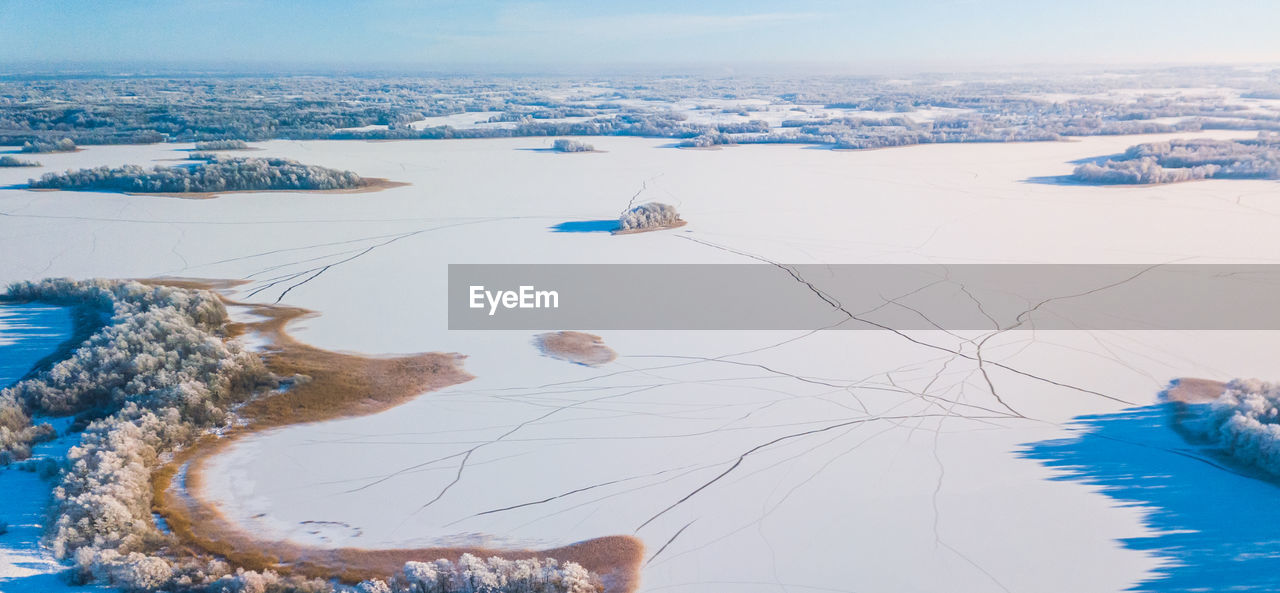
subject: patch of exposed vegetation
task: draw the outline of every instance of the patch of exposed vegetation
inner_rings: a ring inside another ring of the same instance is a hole
[[[573,331],[561,331],[539,334],[534,341],[535,345],[545,354],[552,357],[587,366],[596,366],[610,362],[616,359],[617,353],[606,345],[601,337],[588,333]]]

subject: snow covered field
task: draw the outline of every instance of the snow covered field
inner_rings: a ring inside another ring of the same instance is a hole
[[[91,146],[78,153],[40,155],[45,167],[0,172],[0,282],[53,276],[245,278],[234,298],[302,306],[322,313],[293,327],[295,336],[321,348],[374,353],[457,351],[477,379],[374,416],[289,427],[249,437],[208,463],[206,492],[232,518],[256,532],[323,546],[381,547],[457,543],[523,546],[558,545],[603,535],[636,534],[647,546],[641,590],[685,593],[803,591],[1120,591],[1147,580],[1155,590],[1173,590],[1172,565],[1195,561],[1161,544],[1178,527],[1158,505],[1108,496],[1109,489],[1049,462],[1044,444],[1083,433],[1072,419],[1150,405],[1173,377],[1276,377],[1280,335],[1270,332],[1007,332],[982,345],[985,370],[974,359],[980,332],[599,332],[619,359],[595,369],[545,357],[531,344],[534,332],[449,332],[444,308],[447,263],[749,263],[748,254],[783,263],[1050,262],[1054,263],[1271,262],[1280,260],[1276,182],[1220,180],[1151,187],[1102,188],[1045,183],[1041,179],[1070,173],[1076,160],[1116,154],[1132,144],[1176,137],[1247,138],[1253,131],[1162,136],[1096,137],[1061,143],[928,145],[857,153],[792,146],[746,146],[704,151],[669,149],[670,141],[611,137],[583,139],[605,153],[583,157],[527,150],[546,146],[544,138],[391,142],[265,142],[261,153],[412,184],[362,195],[239,194],[206,200],[24,190],[14,187],[42,171],[177,159],[185,145]],[[675,204],[688,226],[631,236],[552,232],[560,222],[614,219],[639,190],[639,199]],[[1130,433],[1134,454],[1179,456],[1178,441]],[[1256,485],[1219,492],[1224,505],[1262,505],[1275,488]],[[1202,469],[1185,480],[1212,480]]]

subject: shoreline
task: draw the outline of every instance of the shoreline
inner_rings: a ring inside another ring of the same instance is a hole
[[[600,576],[608,593],[632,593],[638,585],[643,546],[638,538],[625,535],[604,536],[545,550],[450,547],[369,549],[357,548],[319,549],[283,540],[260,539],[240,528],[203,495],[204,463],[242,437],[294,424],[373,414],[389,409],[425,393],[468,381],[474,377],[461,368],[462,355],[433,353],[391,357],[376,357],[322,350],[299,342],[287,333],[287,323],[317,314],[294,306],[246,304],[218,295],[227,307],[242,307],[261,321],[228,323],[227,340],[253,332],[266,339],[267,348],[261,353],[269,370],[282,377],[305,375],[311,379],[294,383],[288,390],[271,392],[246,403],[239,413],[246,422],[220,435],[205,435],[194,445],[179,452],[152,475],[153,511],[164,518],[173,534],[192,552],[196,550],[222,557],[246,569],[269,569],[284,574],[294,573],[316,578],[334,578],[351,583],[370,578],[388,578],[409,561],[457,560],[463,553],[517,559],[538,557],[575,562]],[[216,291],[230,289],[244,282],[168,278],[142,280],[146,283]]]
[[[131,196],[156,197],[164,197],[196,200],[213,199],[226,195],[260,193],[293,193],[316,194],[348,194],[371,193],[394,188],[408,186],[412,183],[394,181],[384,178],[362,178],[366,182],[358,187],[316,190],[296,189],[236,190],[230,190],[211,192],[124,192],[108,190],[84,189],[66,189],[21,187],[21,189],[32,192],[63,192],[110,193]]]
[[[688,225],[687,221],[681,220],[677,220],[676,222],[669,224],[656,227],[619,230],[610,231],[612,235],[628,235],[659,231],[679,228]]]
[[[1212,403],[1225,391],[1228,383],[1214,380],[1189,377],[1182,377],[1173,380],[1171,387],[1162,393],[1162,398],[1169,409],[1170,427],[1183,441],[1205,455],[1211,463],[1220,469],[1237,475],[1275,485],[1280,487],[1280,476],[1270,473],[1256,465],[1243,462],[1224,451],[1195,429],[1194,424],[1201,417],[1194,411],[1193,406],[1203,406]]]

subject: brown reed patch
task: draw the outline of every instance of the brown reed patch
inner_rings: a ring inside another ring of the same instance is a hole
[[[571,362],[588,366],[596,366],[610,362],[616,359],[617,353],[605,344],[601,337],[588,333],[573,331],[561,331],[539,334],[534,341],[536,346],[546,355]]]
[[[1180,378],[1175,380],[1169,389],[1165,391],[1164,396],[1168,401],[1189,404],[1208,403],[1216,399],[1226,391],[1226,384],[1219,381],[1195,378]]]

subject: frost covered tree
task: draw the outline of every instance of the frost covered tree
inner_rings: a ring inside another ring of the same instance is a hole
[[[0,156],[0,167],[36,167],[41,166],[41,163],[17,158],[12,156],[4,155],[6,156]]]
[[[718,133],[706,133],[680,141],[677,145],[684,148],[708,148],[724,144],[729,144],[733,142],[726,135]]]
[[[12,460],[29,454],[30,443],[53,429],[31,426],[31,418],[35,413],[61,415],[93,412],[77,446],[70,448],[54,494],[48,540],[56,556],[74,559],[79,581],[102,581],[133,591],[150,591],[171,586],[177,574],[191,568],[155,554],[168,542],[155,526],[151,511],[151,474],[163,454],[190,443],[206,429],[229,422],[231,406],[257,391],[276,384],[259,357],[222,338],[228,314],[216,296],[206,291],[149,286],[134,282],[49,280],[12,284],[6,295],[9,300],[46,302],[82,308],[87,315],[101,317],[103,325],[71,353],[69,357],[0,392],[0,450]]]
[[[580,565],[570,562],[560,563],[553,559],[533,559],[510,560],[497,557],[483,559],[470,554],[463,554],[456,563],[443,559],[432,562],[407,562],[388,587],[395,593],[599,593],[603,588],[601,581]]]
[[[29,187],[33,189],[49,189],[143,193],[191,193],[233,191],[353,189],[368,183],[355,173],[299,163],[285,158],[236,158],[207,153],[192,155],[203,162],[187,167],[155,167],[150,169],[135,165],[112,168],[106,166],[61,173],[47,173],[38,180],[30,180]]]
[[[35,153],[69,152],[76,150],[76,144],[69,138],[63,138],[56,141],[44,141],[38,140],[25,142],[22,148],[22,152]]]
[[[92,419],[66,456],[54,490],[47,540],[56,556],[73,560],[72,578],[77,584],[99,583],[139,593],[351,593],[353,589],[367,593],[417,590],[407,575],[391,583],[371,581],[354,588],[327,580],[232,568],[216,558],[171,553],[181,542],[157,528],[152,512],[152,476],[165,457],[212,430],[235,422],[234,406],[279,385],[279,379],[268,372],[260,356],[224,338],[229,314],[213,292],[108,280],[47,280],[12,284],[4,297],[17,301],[36,301],[77,307],[103,323],[69,357],[0,392],[0,454],[6,463],[28,455],[32,441],[51,435],[52,427],[31,425],[34,414],[82,414]],[[460,562],[431,565],[460,591],[479,593],[597,593],[596,577],[576,564],[531,560],[511,561],[465,557]]]
[[[594,146],[576,140],[566,139],[556,139],[553,143],[553,150],[560,152],[591,152],[595,151]]]
[[[243,150],[249,148],[247,143],[242,140],[214,140],[210,141],[200,142],[195,143],[195,150],[200,151],[235,150]]]
[[[655,229],[676,226],[684,222],[674,207],[670,205],[654,202],[649,202],[630,209],[623,213],[619,219],[619,231],[634,231]]]
[[[1280,476],[1280,384],[1254,380],[1233,380],[1218,398],[1210,403],[1190,406],[1197,417],[1186,425],[1235,460],[1261,469],[1275,476]]]
[[[1167,183],[1214,178],[1263,179],[1280,179],[1280,136],[1263,132],[1254,140],[1228,141],[1196,139],[1140,144],[1127,149],[1122,158],[1105,161],[1099,164],[1085,163],[1075,168],[1074,177],[1078,180],[1092,183],[1111,184],[1138,184]]]
[[[69,138],[63,138],[56,141],[35,140],[24,142],[21,151],[27,153],[42,153],[65,152],[75,151],[77,147],[73,141]]]

